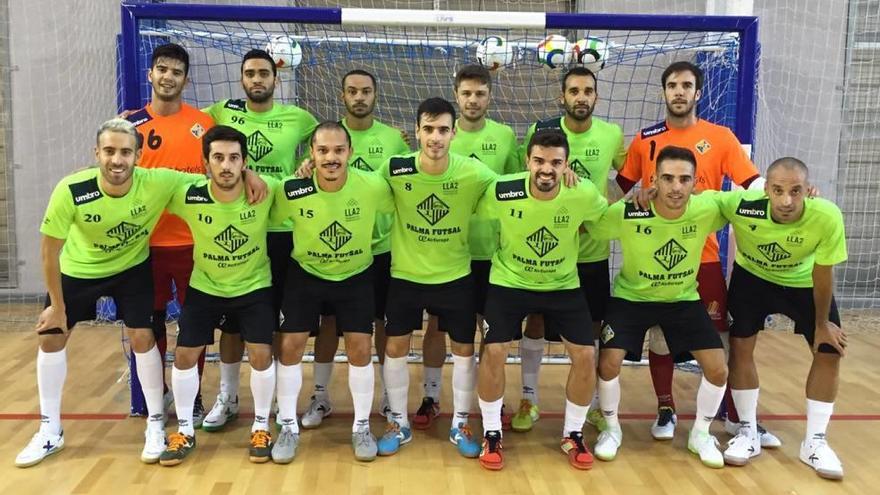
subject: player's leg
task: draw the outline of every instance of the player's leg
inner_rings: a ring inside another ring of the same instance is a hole
[[[229,423],[238,418],[239,410],[239,396],[240,372],[244,348],[244,343],[240,336],[239,324],[236,320],[234,315],[229,315],[218,325],[221,332],[219,343],[219,355],[220,385],[218,394],[210,411],[206,414],[202,424],[202,430],[209,432],[221,431]]]
[[[153,296],[153,316],[151,325],[160,355],[164,364],[167,348],[167,329],[166,325],[167,315],[167,304],[172,298],[172,275],[168,265],[167,248],[157,247],[150,247],[151,271],[154,289]],[[164,368],[163,370],[163,391],[166,393],[170,392],[164,381]]]
[[[592,320],[591,328],[596,354],[595,363],[598,367],[598,358],[599,340],[610,294],[610,277],[608,259],[596,262],[578,263],[578,271],[580,288],[586,299]],[[586,421],[601,431],[606,427],[599,404],[598,389],[597,385],[594,389],[594,394],[590,403]]]
[[[524,332],[519,344],[521,363],[522,395],[519,407],[511,420],[512,430],[520,432],[526,432],[531,430],[534,424],[540,417],[538,402],[538,378],[545,345],[543,316],[539,314],[532,314],[527,316]]]
[[[333,314],[326,314],[330,311],[322,312],[319,328],[315,337],[315,360],[313,364],[314,387],[309,406],[302,416],[301,423],[304,428],[316,428],[320,426],[324,419],[332,414],[332,405],[329,392],[336,353],[338,349],[339,338],[337,328],[337,317]]]
[[[386,418],[390,410],[384,380],[384,367],[386,334],[385,330],[386,320],[386,305],[390,280],[391,252],[375,255],[372,267],[373,276],[374,312],[374,341],[375,351],[378,361],[378,375],[381,382],[382,398],[380,404],[379,414]]]
[[[442,371],[446,358],[446,334],[440,329],[438,316],[429,313],[428,322],[423,337],[422,344],[423,366],[423,385],[424,395],[418,409],[412,419],[413,427],[417,429],[429,429],[440,412],[440,401],[442,385]]]
[[[471,274],[474,284],[474,309],[476,312],[476,328],[480,335],[484,332],[487,325],[485,318],[485,309],[486,301],[489,285],[489,281],[491,266],[491,260],[471,260]],[[502,429],[506,431],[511,429],[512,417],[512,413],[511,409],[502,404]],[[482,355],[484,344],[481,340],[478,354]]]
[[[675,413],[675,404],[672,392],[674,367],[673,357],[669,352],[663,333],[659,326],[653,326],[648,333],[649,349],[648,353],[649,367],[652,383],[657,399],[657,416],[651,428],[652,437],[657,440],[671,440],[674,436],[674,432],[677,421],[677,417]]]

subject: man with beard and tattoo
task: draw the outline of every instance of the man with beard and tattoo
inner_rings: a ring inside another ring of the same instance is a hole
[[[273,59],[265,50],[253,49],[244,55],[241,66],[241,83],[247,99],[229,99],[220,101],[204,110],[219,124],[227,125],[242,132],[247,138],[248,164],[250,169],[261,175],[280,180],[293,174],[298,145],[307,142],[317,124],[317,120],[308,111],[293,105],[274,103],[274,94],[278,71]],[[228,421],[238,416],[238,398],[239,372],[244,346],[238,332],[238,324],[233,320],[226,320],[221,328],[220,351],[220,391],[210,412],[206,415],[203,427],[206,431],[220,431]],[[277,315],[282,300],[288,260],[293,248],[290,221],[283,224],[269,226],[267,243],[272,275],[272,293]],[[284,386],[288,378],[279,373],[278,384]]]
[[[188,83],[189,55],[181,45],[170,43],[154,48],[148,78],[152,88],[150,103],[140,110],[126,113],[126,119],[135,125],[141,137],[143,151],[138,165],[147,168],[163,167],[190,173],[204,173],[201,157],[202,136],[213,126],[212,118],[182,101],[182,93]],[[164,359],[167,346],[166,333],[166,304],[173,298],[172,283],[176,291],[176,300],[183,305],[193,266],[193,240],[188,227],[180,218],[167,213],[162,215],[150,241],[151,260],[154,283],[153,319],[152,325],[160,352]],[[201,394],[198,393],[193,421],[197,428],[201,425],[204,415]],[[199,360],[200,376],[204,365],[204,355]]]
[[[666,113],[665,121],[644,129],[637,134],[630,145],[624,165],[617,177],[617,183],[623,192],[627,192],[639,181],[644,189],[653,186],[656,179],[656,159],[660,150],[669,145],[691,149],[697,160],[694,191],[721,190],[725,176],[744,188],[762,189],[764,182],[733,133],[729,129],[698,118],[696,114],[696,105],[702,94],[704,79],[702,71],[690,62],[680,61],[667,66],[661,77]],[[675,406],[672,395],[673,357],[669,354],[660,330],[655,328],[649,332],[649,357],[651,376],[658,402],[658,415],[651,429],[652,436],[658,440],[668,440],[673,438],[676,421]],[[716,328],[726,338],[728,329],[727,318],[727,290],[718,252],[719,248],[715,235],[710,235],[706,242],[698,275],[700,296]],[[729,390],[725,398],[729,420],[724,424],[729,433],[735,434],[739,425]],[[779,447],[781,441],[758,425],[763,447]]]
[[[594,73],[583,67],[574,67],[564,74],[561,81],[560,103],[564,106],[565,115],[537,122],[530,129],[523,143],[528,143],[531,136],[540,129],[560,129],[565,133],[569,145],[568,166],[582,179],[591,181],[603,196],[608,196],[608,180],[611,169],[619,170],[623,165],[625,154],[623,135],[621,127],[593,116],[598,99],[597,80]],[[593,337],[597,340],[610,291],[609,266],[610,242],[592,239],[582,229],[577,264],[580,286],[588,303],[592,320]],[[539,315],[530,315],[520,344],[521,366],[523,389],[519,411],[512,417],[512,428],[516,431],[529,431],[539,418],[538,397],[538,378],[544,345],[543,321]],[[602,419],[598,407],[598,398],[594,395],[588,422],[602,428]],[[527,162],[524,156],[519,162]]]
[[[347,131],[351,138],[352,152],[348,162],[349,166],[366,172],[375,171],[392,156],[410,153],[402,131],[376,120],[374,113],[378,96],[375,77],[367,71],[355,69],[343,75],[341,97],[347,111],[340,123]],[[335,315],[322,315],[320,328],[315,340],[314,389],[308,410],[302,416],[301,421],[303,428],[317,428],[332,411],[329,387],[334,364],[334,358],[339,345]],[[383,376],[382,367],[384,360],[385,334],[385,305],[390,277],[390,232],[393,214],[379,213],[374,227],[372,246],[373,257],[372,272],[374,288],[374,309],[375,347],[379,362],[379,377]],[[384,416],[388,413],[387,398],[383,388],[382,405],[379,412]]]

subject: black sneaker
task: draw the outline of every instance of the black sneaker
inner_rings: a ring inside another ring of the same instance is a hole
[[[205,418],[205,409],[203,404],[202,397],[201,393],[198,393],[195,400],[194,404],[193,413],[193,429],[201,429]]]
[[[171,434],[168,438],[168,445],[165,451],[160,455],[159,464],[163,466],[174,466],[181,463],[186,456],[195,448],[196,444],[195,437],[186,435],[179,432]]]
[[[433,398],[425,396],[422,400],[421,404],[413,418],[412,422],[414,428],[422,430],[429,429],[431,426],[435,418],[439,416],[440,408],[439,403],[435,402]]]

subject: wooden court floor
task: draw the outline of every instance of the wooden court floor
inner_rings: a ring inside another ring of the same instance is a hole
[[[70,365],[63,405],[66,448],[32,469],[14,468],[14,457],[38,428],[35,374],[36,337],[26,332],[0,333],[0,346],[8,357],[0,366],[0,493],[5,494],[324,494],[646,494],[880,494],[880,395],[875,387],[880,381],[880,335],[875,331],[854,332],[842,372],[840,392],[828,437],[845,465],[846,479],[840,483],[820,479],[796,458],[805,425],[803,387],[810,356],[801,338],[788,333],[767,331],[760,339],[757,356],[763,381],[759,414],[764,424],[785,442],[781,450],[766,450],[747,467],[710,470],[686,451],[686,437],[693,413],[698,374],[677,372],[675,395],[682,418],[675,440],[667,443],[653,442],[648,431],[655,404],[646,367],[626,367],[622,376],[625,443],[614,463],[597,462],[591,471],[583,472],[571,468],[557,446],[561,432],[566,365],[544,365],[541,376],[540,401],[544,415],[530,434],[505,433],[505,470],[498,472],[484,471],[475,460],[461,458],[448,441],[449,416],[444,414],[429,432],[415,431],[414,440],[394,456],[366,464],[353,461],[350,445],[351,404],[346,383],[346,364],[336,365],[332,384],[335,412],[320,429],[304,431],[296,460],[288,466],[251,464],[246,455],[249,420],[241,419],[225,433],[198,433],[198,449],[181,465],[170,469],[139,462],[144,420],[128,417],[128,396],[118,328],[82,327],[75,331],[69,350]],[[511,407],[519,400],[519,366],[509,366],[506,402]],[[205,402],[210,407],[217,387],[218,367],[209,363],[204,381]],[[421,371],[415,364],[411,368],[410,411],[414,410],[420,397]],[[450,365],[446,367],[441,403],[446,414],[451,404]],[[304,389],[298,406],[301,412],[307,405],[312,383],[310,365],[305,365]],[[242,376],[243,410],[250,410],[247,371]],[[374,414],[371,428],[379,436],[383,427],[382,418]],[[723,444],[729,438],[717,422],[712,429]],[[597,433],[588,425],[584,433],[592,446]],[[479,416],[475,409],[474,429],[479,430]]]

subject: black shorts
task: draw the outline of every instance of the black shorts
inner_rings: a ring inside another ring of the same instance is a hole
[[[91,279],[77,278],[62,274],[61,281],[68,329],[72,329],[77,322],[94,320],[96,316],[96,304],[98,299],[105,296],[114,298],[117,318],[123,320],[126,327],[139,329],[144,328],[151,328],[153,311],[153,281],[151,261],[147,260],[110,277]],[[47,308],[50,304],[50,298],[47,293],[44,303]]]
[[[581,289],[587,301],[592,319],[593,323],[600,323],[604,320],[610,295],[610,285],[609,264],[607,259],[602,261],[592,262],[578,263],[577,266],[578,275]],[[599,339],[598,334],[594,338]]]
[[[471,260],[471,274],[474,284],[474,308],[477,314],[481,315],[485,315],[486,306],[486,302],[489,286],[489,280],[491,265],[491,261],[487,260]]]
[[[214,329],[218,327],[224,317],[234,320],[243,340],[248,343],[271,345],[275,328],[276,317],[272,301],[272,292],[270,288],[258,289],[237,297],[222,297],[209,294],[190,287],[179,320],[179,332],[176,345],[184,347],[197,347],[214,343]]]
[[[634,302],[611,296],[600,340],[601,347],[627,350],[626,359],[634,361],[640,360],[647,330],[656,324],[661,327],[671,354],[677,362],[691,360],[690,351],[723,348],[721,340],[701,300],[664,303],[660,302]]]
[[[728,295],[728,305],[733,321],[730,331],[730,337],[748,338],[758,333],[764,326],[766,316],[774,314],[783,314],[794,321],[795,333],[803,335],[811,347],[814,341],[815,327],[815,308],[812,288],[803,288],[785,287],[763,279],[747,271],[738,264],[734,264]],[[832,298],[829,320],[840,327],[840,317],[835,300]],[[826,353],[839,353],[829,344],[820,344],[818,351]]]
[[[387,299],[391,275],[390,277],[391,256],[390,252],[374,255],[372,267],[374,294],[374,319],[385,321]]]
[[[304,271],[296,261],[291,260],[287,276],[288,284],[282,306],[283,322],[280,327],[280,331],[289,333],[308,332],[312,333],[318,331],[321,314],[325,311],[335,315],[337,329],[345,332],[372,333],[374,304],[373,297],[373,277],[371,268],[341,281],[332,281],[321,279]]]
[[[529,314],[543,314],[546,340],[559,341],[563,338],[570,343],[581,345],[594,345],[591,326],[592,319],[588,305],[580,289],[576,289],[541,292],[510,288],[490,284],[488,292],[485,317],[489,328],[483,338],[486,343],[502,343],[520,339],[522,335],[522,321]]]
[[[476,328],[475,321],[475,312],[473,308],[473,281],[470,275],[450,282],[438,284],[421,284],[391,277],[386,312],[387,321],[386,328],[386,336],[402,336],[411,334],[415,330],[422,328],[424,310],[439,318],[439,329],[448,333],[451,340],[458,343],[473,344],[475,337]]]

